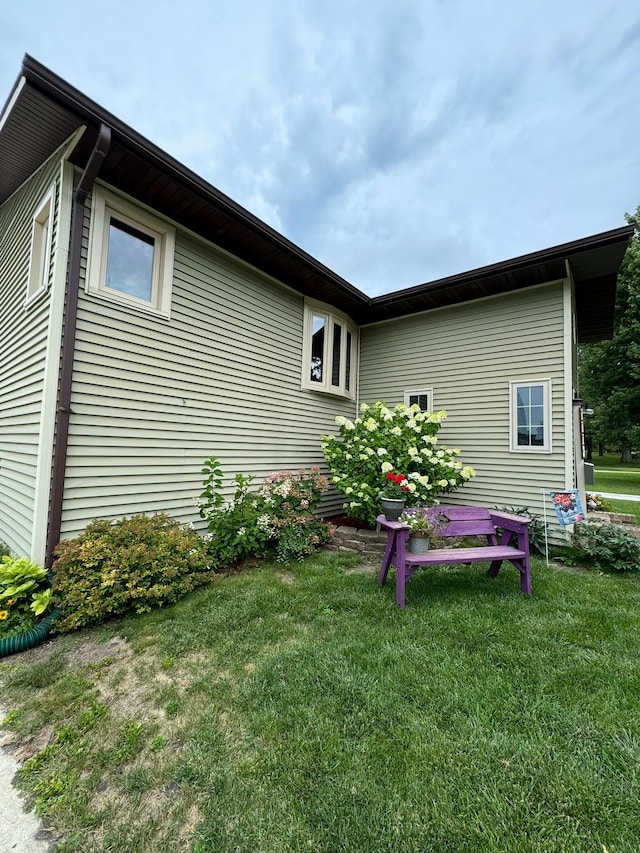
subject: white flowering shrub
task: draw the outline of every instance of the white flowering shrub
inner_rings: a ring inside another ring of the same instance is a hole
[[[429,505],[437,502],[437,495],[452,492],[476,475],[472,466],[463,466],[456,458],[461,450],[438,445],[437,434],[446,415],[445,411],[423,413],[417,405],[409,407],[403,404],[390,408],[380,401],[371,405],[362,403],[361,415],[352,422],[343,416],[336,417],[339,435],[322,436],[322,448],[335,486],[346,499],[345,508],[358,521],[373,524],[381,509],[381,498],[385,491],[386,475],[391,472],[404,475],[408,483],[405,494],[407,506]]]

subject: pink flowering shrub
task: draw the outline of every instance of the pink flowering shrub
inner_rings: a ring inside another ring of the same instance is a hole
[[[281,562],[302,559],[329,539],[328,526],[314,515],[323,494],[328,489],[328,480],[320,474],[319,466],[314,466],[309,470],[302,469],[297,472],[281,471],[271,473],[257,491],[252,491],[253,478],[237,474],[235,478],[236,487],[233,499],[225,505],[220,492],[222,484],[221,468],[214,456],[206,461],[202,472],[205,477],[199,504],[200,515],[207,520],[209,548],[216,561],[224,565],[254,556],[264,557],[273,555]]]

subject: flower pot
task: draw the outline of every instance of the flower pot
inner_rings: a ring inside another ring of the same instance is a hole
[[[430,537],[427,535],[422,535],[418,533],[411,533],[408,542],[408,552],[415,554],[424,554],[428,552],[430,547]]]
[[[405,501],[401,499],[382,498],[382,510],[387,521],[397,521],[404,510]]]

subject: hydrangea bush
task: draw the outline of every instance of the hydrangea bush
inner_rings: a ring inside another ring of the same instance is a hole
[[[418,405],[408,406],[402,403],[390,409],[381,401],[371,405],[361,404],[361,415],[352,422],[343,416],[336,417],[339,435],[322,436],[322,448],[335,486],[346,498],[345,508],[357,521],[372,524],[380,512],[380,500],[385,488],[386,474],[394,471],[403,472],[408,482],[408,488],[405,492],[407,506],[429,505],[437,502],[437,495],[451,492],[461,486],[476,474],[472,466],[463,466],[456,458],[461,450],[438,445],[437,435],[447,411],[422,412]]]

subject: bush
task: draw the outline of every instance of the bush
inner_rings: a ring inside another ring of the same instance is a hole
[[[408,483],[406,502],[408,506],[428,505],[434,503],[438,494],[452,492],[475,475],[474,468],[463,465],[455,459],[461,450],[438,446],[437,434],[446,415],[445,411],[423,413],[417,405],[409,407],[401,403],[390,410],[383,402],[361,405],[361,416],[352,421],[338,415],[339,436],[322,436],[323,451],[332,476],[332,481],[347,500],[344,507],[358,521],[372,525],[380,511],[381,496],[386,485],[385,476],[392,471],[405,476]]]
[[[531,521],[528,527],[530,550],[543,556],[546,556],[546,539],[545,535],[548,530],[549,526],[541,516],[532,514],[528,507],[520,507],[516,508],[512,507],[503,506],[501,507],[495,507],[496,510],[511,514],[520,515],[530,518]]]
[[[33,628],[50,607],[51,593],[45,569],[25,557],[15,558],[4,554],[0,559],[0,638],[4,638],[27,631]]]
[[[154,607],[170,604],[200,585],[207,583],[211,576],[210,561],[205,544],[196,532],[163,514],[153,516],[137,515],[117,521],[99,520],[93,521],[79,537],[62,541],[56,548],[53,569],[54,604],[60,609],[61,617],[56,626],[56,631],[66,631],[98,623],[110,617],[131,613],[143,613]]]
[[[584,557],[583,561],[587,564],[606,572],[620,572],[637,571],[640,567],[640,539],[633,535],[614,525],[591,521],[576,524],[572,536],[572,544]]]
[[[203,466],[204,487],[199,500],[200,515],[208,521],[210,553],[223,565],[230,565],[252,556],[264,557],[273,555],[280,562],[299,560],[313,552],[316,547],[329,539],[329,526],[313,515],[319,505],[322,494],[328,487],[327,479],[320,475],[319,466],[314,466],[308,471],[302,469],[296,473],[281,471],[270,474],[258,491],[250,491],[254,478],[236,474],[234,498],[226,506],[221,494],[222,476],[219,464],[215,457],[210,457]]]
[[[4,542],[0,541],[0,558],[4,556],[11,556],[11,551],[7,545]]]

